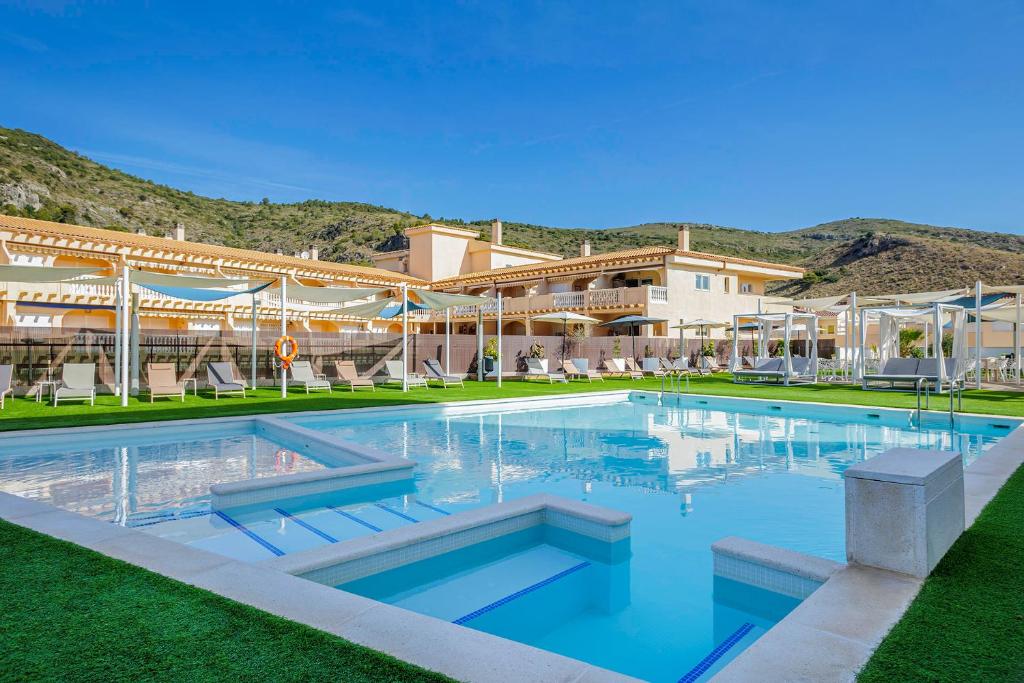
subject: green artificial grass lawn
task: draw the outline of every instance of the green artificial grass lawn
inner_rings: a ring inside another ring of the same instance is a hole
[[[332,637],[79,548],[0,522],[0,624],[6,640],[0,650],[0,677],[86,679],[207,678],[389,680],[425,680],[439,677]],[[1024,680],[1024,597],[1024,536],[1018,531],[1024,521],[1024,473],[1019,471],[924,585],[922,593],[861,675],[861,680]],[[292,389],[289,398],[281,399],[277,389],[259,389],[246,398],[189,395],[184,403],[161,398],[151,405],[145,395],[122,409],[114,396],[100,396],[95,407],[76,403],[55,407],[25,398],[10,400],[0,417],[0,431],[191,418],[552,395],[619,389],[660,390],[661,379],[614,379],[593,383],[552,384],[507,380],[500,389],[493,383],[466,382],[466,389],[414,389],[404,395],[398,388],[309,394]],[[803,386],[735,385],[727,374],[691,379],[689,391],[696,394],[907,408],[917,405],[914,393],[867,392],[855,387],[823,384]],[[1024,392],[965,391],[963,411],[1024,417]],[[946,397],[932,397],[932,409],[948,408]]]
[[[201,391],[198,396],[188,394],[184,403],[174,399],[160,398],[150,405],[147,394],[130,398],[128,408],[121,408],[118,397],[99,395],[96,406],[80,403],[67,403],[55,407],[50,403],[36,403],[33,399],[21,397],[9,401],[0,416],[0,431],[225,416],[396,405],[404,403],[420,404],[448,401],[527,397],[619,389],[660,390],[661,379],[648,378],[641,381],[611,379],[601,382],[572,381],[568,384],[549,384],[538,381],[506,380],[500,389],[492,382],[467,381],[464,388],[415,388],[404,394],[397,387],[379,387],[376,391],[337,389],[331,394],[318,392],[307,395],[302,389],[290,388],[288,399],[281,399],[277,388],[260,388],[245,398],[226,396],[214,401],[212,392]],[[859,387],[824,384],[785,387],[772,385],[733,385],[730,376],[722,373],[712,377],[692,378],[689,393],[780,400],[812,401],[882,407],[916,407],[916,396],[911,392],[862,391]],[[1024,417],[1024,392],[982,390],[963,392],[963,411]],[[931,409],[948,410],[948,399],[944,396],[932,396]]]
[[[0,520],[0,634],[0,680],[125,681],[170,680],[209,681],[445,681],[449,679],[303,625],[286,620],[60,540]]]
[[[1024,468],[1016,472],[973,524],[954,545],[926,581],[920,593],[902,619],[883,642],[858,678],[863,683],[887,683],[895,681],[1024,681],[1024,503]]]

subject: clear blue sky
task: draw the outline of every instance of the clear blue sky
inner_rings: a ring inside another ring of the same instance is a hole
[[[203,195],[287,201],[315,198],[364,201],[437,217],[501,218],[562,226],[604,227],[659,220],[690,220],[766,229],[799,227],[846,216],[891,217],[936,224],[1024,231],[1024,3],[1011,1],[789,2],[738,1],[441,3],[431,2],[189,4],[185,2],[81,4],[54,0],[0,6],[0,124],[33,130],[112,166]]]

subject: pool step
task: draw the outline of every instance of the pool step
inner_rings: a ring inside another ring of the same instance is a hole
[[[422,506],[405,505],[400,498],[376,502],[338,507],[329,506],[298,512],[281,506],[238,514],[223,511],[185,516],[153,515],[152,519],[140,520],[138,525],[143,531],[243,561],[259,561],[404,526],[444,516],[444,509],[429,504]]]

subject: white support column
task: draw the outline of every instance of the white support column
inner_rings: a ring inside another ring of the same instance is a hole
[[[484,348],[483,323],[483,305],[477,307],[477,364],[478,368],[477,373],[477,379],[480,383],[484,381],[484,358],[483,354]]]
[[[737,315],[733,315],[733,334],[731,372],[734,372],[742,368],[742,362],[740,358],[739,351],[740,323],[740,317]]]
[[[286,307],[287,285],[287,276],[282,276],[280,280],[280,336],[283,337],[287,335],[287,311]],[[280,398],[287,398],[287,370],[284,366],[284,361],[281,362],[280,389]]]
[[[121,349],[122,341],[121,337],[122,319],[121,299],[122,285],[119,279],[116,285],[115,300],[115,340],[114,363],[114,396],[120,396],[121,390]]]
[[[982,282],[978,279],[975,286],[975,314],[976,318],[975,325],[975,349],[976,371],[976,380],[975,384],[977,389],[981,389],[982,385],[982,360],[981,356],[982,342],[982,325],[981,320],[982,298]]]
[[[121,357],[120,371],[121,387],[121,406],[126,408],[128,404],[129,370],[128,366],[129,354],[129,336],[130,314],[128,308],[130,301],[130,269],[125,262],[122,272],[121,287],[121,329],[122,341],[120,349]]]
[[[408,389],[407,351],[408,341],[408,285],[403,283],[402,288],[402,381],[402,391],[407,393]]]
[[[251,386],[255,391],[257,380],[257,369],[256,365],[257,359],[257,320],[258,318],[257,311],[259,304],[259,299],[255,293],[252,296],[251,345]]]
[[[499,290],[497,298],[497,310],[496,314],[497,326],[497,337],[498,355],[496,364],[497,380],[497,385],[500,389],[502,385],[503,359],[502,346],[502,315],[503,303],[502,294]]]
[[[451,339],[450,330],[451,326],[450,313],[450,306],[445,309],[445,363],[444,368],[446,374],[450,374],[450,351]]]
[[[860,380],[863,374],[863,370],[861,362],[862,358],[862,339],[858,332],[860,330],[862,322],[858,316],[857,300],[857,296],[856,292],[852,292],[850,296],[851,323],[852,327],[851,332],[851,382],[855,383]]]
[[[1022,301],[1022,294],[1018,291],[1015,298],[1016,317],[1014,329],[1015,365],[1016,385],[1021,386],[1021,343]]]

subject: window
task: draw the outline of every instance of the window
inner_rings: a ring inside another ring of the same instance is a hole
[[[695,274],[695,288],[700,291],[710,291],[710,275],[706,274]]]
[[[730,292],[730,278],[726,276],[723,280],[724,290],[725,294]]]
[[[740,290],[742,294],[748,294],[752,293],[753,289],[751,283],[742,283]]]
[[[20,253],[15,253],[11,255],[11,263],[15,265],[22,265],[41,266],[45,265],[45,257],[41,255],[36,255]]]

